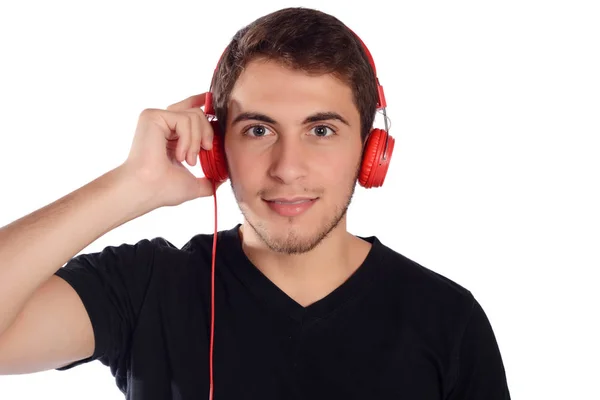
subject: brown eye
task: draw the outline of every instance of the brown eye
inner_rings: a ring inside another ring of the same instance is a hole
[[[323,125],[320,125],[313,128],[313,132],[317,135],[316,136],[322,137],[326,137],[330,136],[336,132],[331,128],[327,126]],[[327,134],[330,133],[329,135]]]
[[[252,126],[252,131],[253,135],[259,136],[263,136],[265,134],[266,130],[264,126],[254,126],[253,128]]]
[[[254,125],[244,130],[243,134],[251,137],[256,138],[265,136],[268,131],[268,127],[267,129],[264,125]]]

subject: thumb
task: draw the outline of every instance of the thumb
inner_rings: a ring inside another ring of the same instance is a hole
[[[197,188],[197,197],[205,197],[213,195],[216,191],[225,181],[215,182],[213,184],[213,181],[205,177],[196,178]],[[214,190],[212,189],[214,184]]]

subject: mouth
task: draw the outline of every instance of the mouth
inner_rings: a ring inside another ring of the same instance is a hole
[[[302,214],[308,210],[319,198],[299,197],[292,198],[284,198],[262,199],[268,204],[269,208],[281,216],[290,217],[298,216]]]
[[[263,199],[268,202],[273,202],[279,204],[300,204],[308,201],[312,201],[317,199],[318,198],[304,197],[295,197],[291,198],[283,198]]]

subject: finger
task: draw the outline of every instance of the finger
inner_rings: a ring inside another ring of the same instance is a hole
[[[163,110],[145,110],[142,114],[144,118],[158,122],[162,129],[166,143],[167,150],[171,149],[175,146],[175,159],[179,162],[186,160],[191,165],[195,157],[189,157],[188,154],[190,148],[192,137],[192,121],[191,123],[192,113],[187,113],[175,112]]]
[[[167,111],[182,111],[187,110],[191,108],[199,108],[205,104],[206,92],[201,94],[193,95],[179,102],[173,104],[167,107]]]
[[[211,150],[212,148],[214,131],[210,122],[202,110],[196,109],[189,111],[198,116],[198,121],[200,129],[201,136],[199,139],[199,145],[206,150]],[[198,147],[198,152],[200,149]]]
[[[189,112],[190,126],[190,142],[188,151],[187,156],[187,161],[190,166],[194,166],[198,157],[199,150],[200,150],[202,134],[201,129],[201,118],[205,119],[205,116],[200,117],[197,113]]]
[[[190,142],[190,138],[191,122],[189,116],[185,114],[168,112],[169,111],[163,111],[161,116],[167,127],[169,132],[165,134],[168,141],[178,141],[175,150],[175,156],[178,162],[183,162],[186,158]]]

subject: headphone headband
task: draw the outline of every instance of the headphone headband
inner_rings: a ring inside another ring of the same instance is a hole
[[[377,87],[378,95],[378,100],[376,108],[377,110],[381,109],[385,109],[387,105],[384,92],[383,86],[379,82],[378,75],[377,77],[377,72],[374,60],[368,48],[364,42],[355,32],[348,28],[360,42],[365,52],[369,62],[374,72]]]

